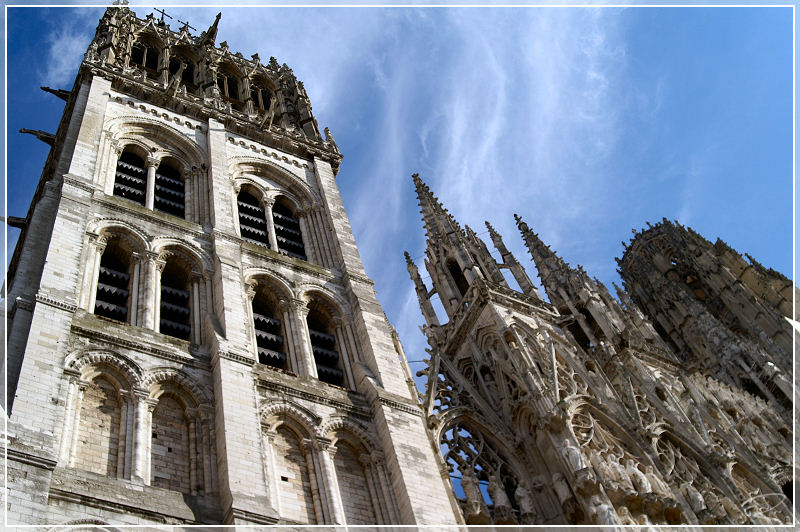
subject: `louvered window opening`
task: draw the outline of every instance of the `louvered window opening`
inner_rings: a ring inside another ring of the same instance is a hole
[[[263,364],[280,369],[285,369],[287,357],[284,352],[284,339],[282,335],[281,321],[268,315],[270,310],[260,305],[254,299],[253,306],[254,330],[255,328],[258,357],[258,361]]]
[[[289,209],[284,205],[280,203],[276,203],[273,207],[273,221],[279,249],[290,256],[304,260],[308,260],[306,256],[298,219],[294,217]]]
[[[319,330],[310,321],[308,324],[313,354],[315,359],[318,377],[322,381],[331,384],[339,386],[343,385],[343,372],[338,367],[339,355],[335,348],[336,341],[334,336]]]
[[[184,340],[188,340],[190,336],[190,309],[189,305],[190,295],[189,291],[185,289],[185,284],[175,272],[168,274],[166,268],[161,281],[160,324],[160,332]]]
[[[254,107],[265,111],[269,110],[271,93],[266,89],[258,85],[251,85],[251,98],[253,102]]]
[[[101,257],[94,311],[95,315],[101,316],[126,323],[128,315],[128,308],[129,284],[130,276],[127,272],[127,266],[108,251]]]
[[[181,178],[181,174],[175,169],[167,165],[160,165],[156,173],[154,201],[154,209],[163,212],[179,217],[185,218],[185,190],[184,182]]]
[[[118,161],[117,166],[113,194],[120,197],[130,200],[141,205],[145,205],[146,190],[147,184],[147,172],[144,164],[144,160],[130,152],[123,152]]]
[[[269,248],[269,236],[265,218],[265,212],[255,197],[245,191],[241,191],[237,199],[240,229],[242,238],[249,241]]]
[[[136,64],[140,65],[151,71],[156,72],[158,68],[158,57],[159,51],[155,48],[141,43],[137,43],[133,45],[131,53],[131,61]]]

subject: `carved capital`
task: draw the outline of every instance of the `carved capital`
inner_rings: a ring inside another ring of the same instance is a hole
[[[275,202],[275,198],[270,196],[269,197],[266,193],[262,196],[261,201],[262,205],[265,209],[270,208],[270,209],[274,206]]]
[[[245,292],[249,302],[253,303],[252,302],[256,293],[256,289],[259,283],[255,280],[252,280],[245,283],[246,285]]]
[[[310,310],[307,306],[307,301],[300,299],[292,299],[289,303],[293,309],[301,315],[304,319],[308,314]]]
[[[145,165],[148,168],[152,167],[157,168],[160,162],[160,160],[157,156],[149,155],[146,160]]]

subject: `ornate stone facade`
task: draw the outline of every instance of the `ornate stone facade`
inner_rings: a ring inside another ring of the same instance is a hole
[[[426,322],[423,328],[430,344],[423,404],[428,425],[441,448],[443,477],[450,477],[464,522],[471,524],[537,524],[652,525],[683,524],[768,525],[791,522],[792,471],[791,396],[791,326],[783,317],[791,310],[792,286],[785,278],[741,257],[723,243],[711,244],[689,230],[666,221],[635,236],[619,265],[628,292],[617,287],[618,300],[581,268],[569,267],[517,216],[517,222],[550,302],[544,300],[491,225],[486,226],[503,263],[498,263],[472,229],[460,226],[415,174],[414,178],[427,236],[425,263],[433,287],[428,288],[407,253],[407,264]],[[437,294],[448,319],[442,324],[431,302]],[[501,270],[508,269],[518,285],[512,290]]]
[[[335,524],[456,523],[449,488],[438,472],[436,447],[429,438],[405,358],[364,271],[335,180],[341,156],[328,129],[321,136],[304,89],[288,66],[235,53],[215,41],[219,18],[198,37],[185,26],[176,32],[152,16],[140,19],[126,6],[106,9],[82,63],[72,91],[48,90],[67,102],[57,134],[40,136],[52,146],[8,272],[9,524]]]

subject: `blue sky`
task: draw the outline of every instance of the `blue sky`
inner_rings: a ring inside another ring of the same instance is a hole
[[[792,262],[792,8],[756,8],[230,8],[223,8],[217,42],[228,41],[231,50],[286,62],[305,84],[320,127],[330,127],[344,156],[338,182],[368,274],[375,280],[379,299],[400,334],[410,360],[421,360],[425,343],[417,328],[422,321],[401,252],[408,250],[420,266],[425,240],[410,175],[418,172],[460,222],[468,224],[488,241],[483,221],[489,220],[535,279],[535,271],[515,227],[512,213],[517,213],[572,265],[579,264],[609,286],[617,279],[615,260],[633,230],[666,217],[691,226],[711,241],[717,237],[791,277]],[[92,37],[103,8],[7,8],[8,110],[7,121],[8,215],[24,216],[47,154],[46,144],[15,132],[21,127],[55,131],[63,106],[61,100],[37,90],[40,85],[70,89],[81,57]],[[202,31],[211,23],[219,8],[169,8],[166,12]],[[9,259],[17,231],[9,230]],[[140,18],[153,10],[132,6]]]

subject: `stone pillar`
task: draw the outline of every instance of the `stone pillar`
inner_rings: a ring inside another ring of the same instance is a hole
[[[156,291],[160,291],[160,270],[163,269],[164,262],[160,260],[157,253],[151,252],[146,252],[146,258],[145,281],[143,303],[142,321],[141,326],[154,330],[158,330],[155,320],[156,312],[155,304],[161,298],[156,296]]]
[[[352,361],[346,346],[347,342],[345,340],[346,338],[341,318],[337,316],[332,319],[335,326],[335,330],[334,333],[336,345],[339,351],[340,359],[340,365],[345,375],[345,384],[348,389],[355,389],[355,382],[352,371]]]
[[[197,435],[196,435],[198,411],[195,407],[186,410],[188,435],[189,457],[189,482],[190,493],[193,497],[197,495],[198,475],[198,456]]]
[[[257,281],[253,280],[246,283],[246,290],[245,290],[247,302],[246,314],[248,318],[249,332],[250,341],[253,348],[254,360],[259,361],[257,339],[252,305],[256,293],[256,289],[258,285]],[[284,342],[288,342],[288,338],[284,338]]]
[[[75,405],[71,431],[71,435],[67,463],[68,467],[73,467],[74,463],[76,450],[80,429],[80,415],[83,395],[87,386],[91,383],[80,379],[77,382],[77,393],[75,397]]]
[[[270,248],[276,251],[279,251],[274,225],[273,215],[273,211],[272,209],[276,199],[265,196],[262,199],[265,215],[265,220],[268,233],[269,243]]]
[[[116,182],[116,170],[118,161],[123,151],[124,147],[117,139],[111,139],[109,142],[111,148],[112,160],[109,161],[110,168],[108,170],[105,181],[103,183],[103,189],[106,195],[113,195],[115,180]]]
[[[66,369],[64,372],[69,379],[66,401],[66,409],[58,454],[58,461],[64,465],[67,465],[71,449],[72,438],[75,426],[74,421],[74,416],[79,415],[78,388],[78,383],[81,375],[76,371],[71,369]]]
[[[308,327],[306,319],[309,312],[306,302],[300,299],[293,299],[290,304],[293,310],[294,332],[294,343],[296,348],[297,356],[304,368],[304,372],[299,374],[318,378],[315,360],[313,354]]]
[[[303,439],[301,443],[304,457],[307,465],[314,509],[316,524],[322,524],[326,523],[326,502],[322,476],[320,473],[320,468],[315,456],[314,447],[313,442],[309,439]]]
[[[147,175],[146,190],[145,207],[153,211],[154,205],[155,185],[156,177],[155,179],[156,169],[160,162],[158,158],[151,156],[149,156],[146,161]]]
[[[342,525],[346,524],[345,516],[334,465],[334,458],[337,450],[330,440],[321,438],[317,438],[318,449],[320,457],[321,467],[324,478],[325,490],[327,495],[328,513],[332,520],[332,524],[338,525]]]
[[[161,288],[161,275],[165,266],[166,262],[165,260],[159,257],[155,262],[155,272],[153,284],[153,297],[152,301],[153,309],[153,330],[160,332],[160,310]]]
[[[191,327],[190,342],[198,345],[202,342],[201,323],[200,285],[202,281],[202,272],[194,270],[191,271],[191,302],[190,307],[191,317]]]
[[[375,517],[378,524],[386,524],[388,521],[384,513],[386,501],[382,500],[379,494],[376,482],[374,469],[371,456],[366,453],[361,453],[358,458],[362,468],[362,472],[366,481]]]
[[[88,297],[85,309],[89,312],[94,313],[98,280],[101,258],[107,244],[105,236],[90,236],[89,241],[89,255],[91,262],[87,265],[86,274],[84,285],[88,290]]]
[[[133,396],[135,403],[134,407],[135,411],[134,416],[134,439],[133,452],[132,479],[147,483],[146,479],[149,477],[149,471],[145,470],[148,461],[147,452],[149,444],[149,401],[149,391],[141,389],[137,389],[133,391]]]
[[[316,263],[316,258],[313,247],[311,244],[312,240],[309,233],[309,229],[307,219],[309,212],[306,208],[297,211],[299,225],[304,251],[308,262]]]
[[[277,434],[275,430],[269,428],[262,431],[262,444],[264,448],[264,457],[266,458],[265,469],[265,478],[267,479],[269,495],[272,502],[273,507],[279,515],[283,515],[281,507],[281,503],[278,491],[278,485],[279,477],[276,464],[274,448],[275,440]]]
[[[204,494],[207,495],[215,491],[215,482],[213,477],[215,469],[215,463],[213,449],[213,438],[212,434],[213,420],[213,409],[210,405],[204,404],[199,406],[199,411],[201,420],[202,454],[202,463]]]
[[[133,269],[129,298],[130,302],[129,317],[129,323],[136,326],[139,322],[138,317],[139,301],[139,290],[142,254],[135,252],[132,253]]]

